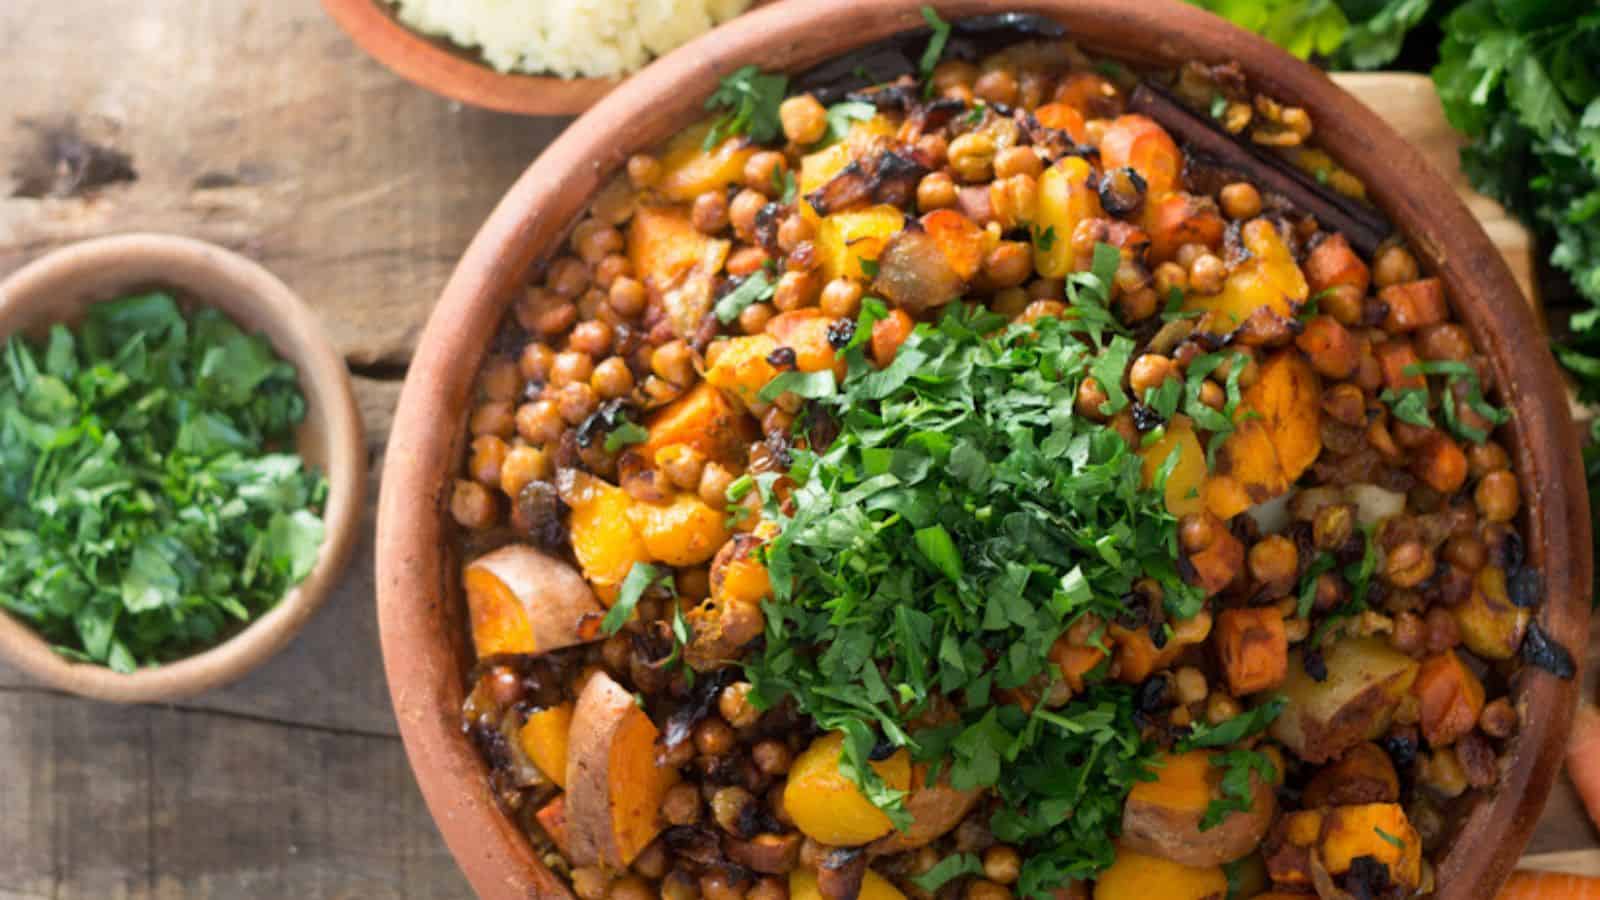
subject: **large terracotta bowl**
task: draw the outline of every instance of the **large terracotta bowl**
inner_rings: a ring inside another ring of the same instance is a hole
[[[521,291],[530,262],[551,253],[598,187],[634,152],[649,148],[698,117],[720,77],[747,63],[794,71],[923,23],[920,0],[808,0],[759,9],[664,58],[611,94],[556,141],[513,186],[466,252],[429,322],[402,393],[384,474],[377,539],[378,599],[387,676],[405,745],[431,811],[473,886],[486,898],[564,896],[566,888],[536,861],[529,845],[491,800],[484,764],[462,733],[463,672],[469,664],[446,490],[462,460],[471,384],[507,306]],[[1454,193],[1396,133],[1316,69],[1200,10],[1167,0],[1009,0],[1008,8],[1054,17],[1082,46],[1133,62],[1172,66],[1187,60],[1239,61],[1257,89],[1310,110],[1322,145],[1360,178],[1430,269],[1443,277],[1458,314],[1490,361],[1504,396],[1516,407],[1509,441],[1526,503],[1525,533],[1548,592],[1539,620],[1551,635],[1581,658],[1587,627],[1591,573],[1589,521],[1578,443],[1552,357],[1499,254]],[[1525,722],[1497,791],[1471,809],[1438,871],[1441,898],[1490,898],[1515,863],[1557,775],[1578,685],[1535,670],[1519,681],[1516,697]],[[946,20],[993,12],[991,0],[944,0],[935,4]]]

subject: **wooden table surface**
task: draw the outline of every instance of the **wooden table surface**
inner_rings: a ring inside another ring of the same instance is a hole
[[[515,118],[462,108],[412,88],[361,55],[309,0],[0,0],[0,276],[49,249],[82,237],[155,229],[205,238],[241,250],[276,271],[315,308],[354,371],[376,480],[399,383],[425,317],[458,256],[504,190],[568,120]],[[290,648],[234,686],[178,705],[120,708],[90,703],[40,688],[0,664],[0,899],[163,897],[457,897],[469,893],[419,798],[389,708],[377,644],[369,513],[367,531],[336,594]],[[1561,784],[1529,848],[1530,865],[1600,873],[1600,850],[1568,784]],[[1451,169],[1454,145],[1429,88],[1413,79],[1362,76],[1354,84]],[[66,160],[91,146],[127,153],[135,179],[74,191]],[[1527,272],[1528,254],[1511,222],[1499,221],[1490,230],[1511,228],[1502,244]]]

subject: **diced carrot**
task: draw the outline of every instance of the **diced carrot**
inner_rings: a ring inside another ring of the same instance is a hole
[[[891,310],[887,317],[873,324],[870,344],[873,358],[879,367],[885,367],[893,360],[900,346],[910,335],[914,327],[914,322],[906,312],[899,309]]]
[[[1420,728],[1429,744],[1436,747],[1449,745],[1472,731],[1484,706],[1485,692],[1481,682],[1453,650],[1447,650],[1423,660],[1412,689],[1419,701]]]
[[[1407,374],[1407,368],[1419,364],[1418,356],[1408,340],[1389,340],[1377,346],[1374,350],[1382,369],[1386,388],[1398,391],[1402,390],[1426,388],[1426,378],[1420,374]]]
[[[558,794],[536,813],[535,818],[560,853],[568,858],[571,854],[570,841],[566,811],[566,800],[564,794]]]
[[[1286,678],[1288,663],[1288,643],[1284,621],[1276,607],[1228,608],[1217,615],[1214,631],[1217,652],[1232,694],[1240,696],[1278,686]]]
[[[1182,245],[1193,243],[1215,248],[1221,244],[1226,227],[1214,202],[1183,192],[1175,192],[1147,205],[1144,222],[1151,241],[1149,261],[1156,263],[1172,259]]]
[[[962,279],[970,279],[976,274],[980,266],[983,252],[984,232],[977,224],[958,211],[951,209],[944,209],[931,212],[921,218],[922,228],[935,242],[951,267]]]
[[[1306,356],[1318,374],[1335,379],[1343,379],[1349,377],[1359,361],[1355,340],[1348,330],[1332,316],[1318,315],[1307,322],[1304,330],[1296,339],[1296,345]]]
[[[1308,254],[1303,267],[1310,290],[1315,293],[1340,285],[1351,285],[1358,296],[1364,296],[1370,284],[1370,270],[1364,261],[1352,250],[1343,234],[1336,233],[1322,241]]]
[[[1516,871],[1497,896],[1497,900],[1600,900],[1600,878],[1552,872]]]
[[[1438,493],[1449,495],[1460,489],[1465,482],[1468,474],[1468,464],[1465,454],[1456,441],[1443,434],[1437,434],[1419,449],[1410,470]]]
[[[1392,285],[1381,289],[1379,299],[1389,306],[1384,328],[1392,332],[1407,332],[1443,322],[1448,314],[1441,281],[1437,278],[1426,278]]]
[[[1108,170],[1125,167],[1132,167],[1146,182],[1148,198],[1161,198],[1178,186],[1182,169],[1182,155],[1169,134],[1155,121],[1143,115],[1133,114],[1118,117],[1107,126],[1099,148],[1103,167]]]
[[[1087,140],[1084,116],[1078,108],[1063,102],[1053,102],[1038,107],[1034,112],[1035,118],[1045,127],[1066,132],[1077,144],[1084,144]]]

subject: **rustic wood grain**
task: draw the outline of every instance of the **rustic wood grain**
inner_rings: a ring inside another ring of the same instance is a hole
[[[0,3],[0,51],[7,60],[0,88],[0,274],[70,239],[133,230],[167,230],[218,241],[263,261],[307,298],[349,360],[368,376],[356,379],[376,475],[400,376],[428,310],[460,252],[505,188],[567,120],[513,118],[458,107],[405,84],[356,51],[310,0],[8,0]],[[417,795],[394,728],[378,657],[369,531],[337,592],[294,644],[244,681],[177,707],[109,708],[44,691],[0,667],[0,898],[331,897],[452,897],[468,893]],[[138,180],[66,197],[12,196],[41,164],[39,129],[51,129],[126,153]],[[1455,170],[1453,139],[1424,80],[1342,75],[1340,80],[1386,114],[1448,172]],[[1529,849],[1531,865],[1600,873],[1596,839],[1568,785],[1560,786]],[[1480,198],[1472,201],[1524,285],[1533,284],[1533,259],[1526,233]],[[1591,647],[1591,691],[1600,661]]]

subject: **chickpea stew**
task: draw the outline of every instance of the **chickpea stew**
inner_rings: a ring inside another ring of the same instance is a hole
[[[937,20],[919,53],[869,51],[794,79],[747,68],[726,78],[705,121],[628,165],[597,197],[560,256],[539,266],[480,377],[467,461],[449,500],[469,560],[462,573],[476,658],[463,724],[485,756],[500,804],[583,900],[970,897],[1182,898],[1429,895],[1458,810],[1494,785],[1520,719],[1510,689],[1526,665],[1571,677],[1572,659],[1534,620],[1543,592],[1518,530],[1520,500],[1490,370],[1434,279],[1364,200],[1362,184],[1319,150],[1306,112],[1254,93],[1230,65],[1141,73],[1088,56],[1043,23],[1021,38]]]

